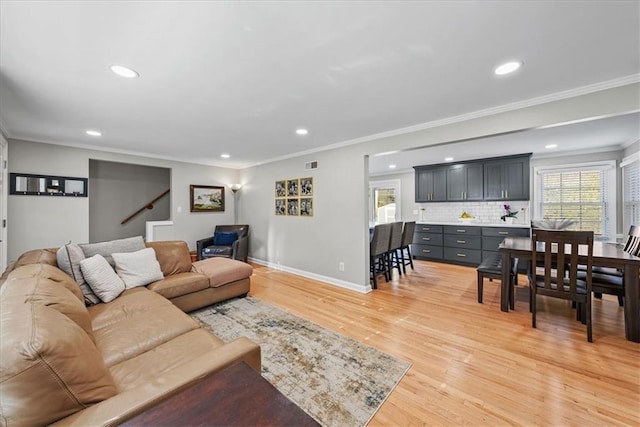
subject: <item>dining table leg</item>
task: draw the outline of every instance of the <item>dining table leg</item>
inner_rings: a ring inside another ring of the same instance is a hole
[[[509,312],[509,298],[510,276],[511,255],[506,251],[502,251],[502,268],[501,291],[501,297],[500,301],[501,311],[505,312]]]
[[[627,340],[635,342],[640,342],[640,297],[639,293],[640,283],[640,267],[635,264],[626,264],[624,270],[625,294],[624,306],[625,322],[625,335]]]

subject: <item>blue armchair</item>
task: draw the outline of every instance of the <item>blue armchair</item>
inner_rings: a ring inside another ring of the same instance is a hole
[[[198,260],[201,260],[214,257],[225,257],[246,262],[248,255],[248,237],[249,225],[216,225],[213,236],[196,241],[196,245]]]

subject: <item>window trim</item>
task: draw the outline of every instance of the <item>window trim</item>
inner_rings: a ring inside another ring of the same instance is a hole
[[[605,192],[605,202],[607,205],[607,216],[605,222],[606,227],[605,240],[611,241],[615,241],[617,234],[617,185],[616,160],[605,160],[603,161],[578,163],[569,164],[565,166],[558,165],[540,166],[534,167],[534,199],[533,214],[532,218],[540,219],[542,210],[542,198],[543,194],[542,187],[542,176],[546,173],[597,170],[604,172],[607,187],[615,191]]]

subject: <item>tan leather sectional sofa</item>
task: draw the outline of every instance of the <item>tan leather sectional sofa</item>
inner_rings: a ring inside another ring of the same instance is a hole
[[[86,306],[79,284],[56,266],[56,250],[40,250],[27,252],[5,272],[0,290],[0,425],[115,425],[130,418],[205,377],[241,359],[259,372],[261,368],[260,346],[243,337],[226,344],[204,329],[184,312],[235,296],[245,294],[249,289],[248,265],[229,259],[208,260],[206,265],[191,265],[186,242],[154,242],[147,245],[154,248],[165,278],[149,285],[126,290],[111,302]]]

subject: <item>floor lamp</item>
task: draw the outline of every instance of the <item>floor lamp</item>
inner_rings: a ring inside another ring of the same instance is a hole
[[[239,189],[240,191],[241,185],[242,184],[231,184],[230,187],[233,193],[234,197],[234,225],[237,224],[238,220],[238,212],[237,214],[238,208],[238,195],[237,193]]]

